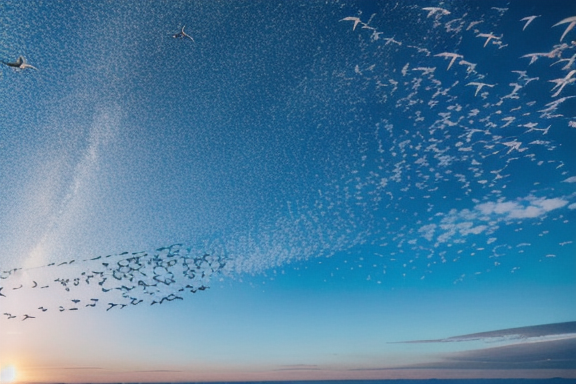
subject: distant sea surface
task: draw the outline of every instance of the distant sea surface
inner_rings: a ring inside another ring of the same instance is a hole
[[[562,384],[576,384],[576,379],[552,378],[547,379],[434,379],[418,380],[406,379],[384,380],[331,380],[309,381],[259,381],[237,382],[180,382],[176,383],[168,382],[161,382],[153,383],[147,382],[142,384],[281,384],[286,384],[290,383],[299,384],[426,384],[454,384],[458,383],[469,384],[541,384],[545,383]],[[131,384],[139,384],[141,383],[128,383]]]

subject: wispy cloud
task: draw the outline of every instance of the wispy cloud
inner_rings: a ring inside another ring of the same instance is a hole
[[[458,342],[463,341],[488,340],[493,341],[497,338],[508,339],[521,339],[527,341],[534,341],[533,339],[538,338],[558,336],[562,336],[562,338],[576,338],[576,321],[568,322],[548,324],[505,329],[455,336],[442,339],[408,341],[404,343]]]
[[[463,237],[485,233],[489,235],[495,232],[502,223],[507,223],[516,220],[542,218],[550,212],[566,206],[570,209],[574,209],[567,197],[561,197],[547,198],[530,195],[513,201],[507,201],[503,199],[493,202],[486,202],[477,204],[471,209],[451,210],[447,213],[440,213],[435,216],[441,217],[440,222],[423,225],[418,230],[421,237],[429,241],[434,241],[436,246],[448,242],[456,236]]]
[[[316,365],[296,364],[294,365],[284,365],[280,366],[280,368],[274,370],[277,371],[301,371],[316,370],[320,370],[320,368]]]

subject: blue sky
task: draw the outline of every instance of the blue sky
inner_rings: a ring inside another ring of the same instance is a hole
[[[509,366],[479,370],[453,362],[479,358],[496,344],[470,340],[456,343],[400,344],[395,342],[438,339],[478,332],[574,321],[576,187],[576,103],[574,83],[575,29],[569,29],[576,9],[570,1],[352,2],[188,2],[5,2],[0,5],[2,43],[0,58],[6,65],[21,56],[37,69],[0,68],[0,294],[0,369],[6,382],[15,370],[19,381],[73,382],[355,379],[467,377],[575,377],[573,361],[540,369],[516,369],[511,361],[522,353],[505,337],[495,342],[512,355]],[[574,340],[572,332],[563,340],[537,339],[551,349]],[[195,40],[172,38],[183,27]]]

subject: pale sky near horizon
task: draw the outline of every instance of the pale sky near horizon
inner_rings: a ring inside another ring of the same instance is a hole
[[[21,55],[32,68],[0,67],[0,298],[0,381],[9,382],[80,382],[359,379],[458,377],[576,377],[576,363],[567,351],[576,350],[573,332],[522,339],[511,336],[457,342],[399,343],[416,340],[436,340],[472,333],[576,321],[573,299],[576,286],[576,54],[575,3],[571,1],[277,1],[3,1],[0,5],[1,34],[0,61],[13,65]],[[497,353],[502,361],[486,363],[486,353]],[[533,352],[537,341],[547,355]],[[183,29],[192,38],[176,36]]]

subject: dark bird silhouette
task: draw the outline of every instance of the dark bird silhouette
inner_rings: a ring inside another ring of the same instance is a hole
[[[2,63],[8,66],[16,68],[23,70],[27,68],[30,68],[36,70],[38,69],[34,67],[31,65],[27,64],[25,58],[21,56],[15,61],[17,62],[8,62],[2,61]]]
[[[76,304],[77,304],[82,300],[76,299],[72,299],[71,301],[75,303]]]
[[[38,309],[43,311],[42,312],[48,311],[47,310],[47,309],[43,307],[39,307]]]
[[[120,304],[108,303],[109,307],[105,310],[108,311],[114,307],[119,305]]]
[[[33,281],[34,285],[33,284],[32,288],[36,288],[38,284],[37,283],[36,281]]]
[[[29,319],[34,319],[35,317],[25,314],[23,319],[21,320],[23,321]]]
[[[17,290],[22,288],[24,286],[22,285],[21,285],[18,287],[13,288],[13,290]]]
[[[0,296],[5,297],[7,297],[5,295],[1,293],[1,292],[3,288],[4,287],[0,287]]]
[[[143,302],[143,300],[142,299],[138,300],[137,298],[131,298],[131,303],[132,305],[136,305]]]
[[[4,315],[8,316],[8,319],[11,319],[17,317],[15,316],[14,316],[9,313],[4,313]]]

